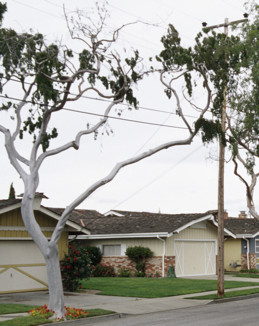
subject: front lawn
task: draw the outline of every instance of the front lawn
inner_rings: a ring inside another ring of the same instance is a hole
[[[240,296],[244,296],[248,295],[257,294],[259,293],[259,288],[252,288],[254,289],[249,289],[233,291],[225,292],[223,299],[226,298],[232,298]],[[217,296],[217,294],[209,294],[211,295],[197,296],[186,298],[186,299],[205,300],[215,300],[222,299]]]
[[[88,280],[84,280],[82,284],[83,289],[99,290],[101,295],[109,295],[131,297],[155,298],[180,295],[210,291],[217,290],[217,280],[202,280],[178,278],[160,278],[156,279],[148,278],[103,278],[95,277]],[[251,282],[225,281],[225,289],[229,289],[241,287],[254,286],[259,285],[259,283]]]
[[[232,275],[236,277],[249,278],[259,278],[259,274],[257,273],[237,273],[235,274]]]

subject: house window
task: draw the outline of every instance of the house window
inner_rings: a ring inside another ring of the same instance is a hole
[[[103,256],[120,256],[121,254],[121,245],[103,245]]]

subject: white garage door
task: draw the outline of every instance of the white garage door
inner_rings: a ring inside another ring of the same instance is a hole
[[[190,241],[176,240],[175,243],[176,265],[176,275],[178,276],[213,275],[216,273],[216,258],[215,241]]]
[[[27,240],[21,241],[20,240],[14,241],[12,240],[8,241],[0,241],[0,293],[17,292],[41,290],[47,289],[47,277],[44,259],[37,246],[31,241]]]

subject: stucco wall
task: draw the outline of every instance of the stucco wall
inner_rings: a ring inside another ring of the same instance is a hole
[[[224,269],[227,271],[238,271],[242,268],[241,253],[241,239],[237,239],[229,238],[224,242]]]

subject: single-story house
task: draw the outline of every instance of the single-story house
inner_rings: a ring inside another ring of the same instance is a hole
[[[227,236],[224,244],[225,256],[225,270],[230,271],[237,271],[241,269],[259,269],[259,220],[252,218],[247,218],[246,212],[241,211],[238,218],[229,218],[227,214],[225,215],[224,224],[225,228],[235,235],[235,239]]]
[[[0,293],[20,292],[29,291],[44,290],[48,287],[47,282],[46,265],[43,257],[40,251],[27,232],[23,223],[21,215],[21,199],[10,199],[8,200],[0,200]],[[37,194],[35,198],[34,207],[37,221],[40,226],[42,231],[47,238],[50,238],[56,224],[60,217],[60,215],[49,209],[41,205],[41,199],[45,196],[42,194]],[[62,259],[68,248],[68,234],[72,229],[74,233],[79,232],[82,234],[88,234],[89,231],[75,222],[68,220],[65,228],[62,234],[58,245],[60,258]]]
[[[216,211],[210,211],[198,214],[168,214],[114,210],[103,215],[91,217],[87,216],[87,211],[80,210],[80,220],[76,212],[70,215],[70,220],[76,223],[79,223],[90,231],[90,234],[76,235],[70,234],[70,239],[75,241],[83,246],[87,245],[98,246],[101,250],[103,254],[102,263],[106,263],[112,266],[117,270],[121,266],[129,269],[133,269],[133,265],[125,254],[127,247],[136,246],[140,246],[149,247],[154,253],[154,257],[148,261],[146,270],[148,275],[155,275],[166,276],[170,266],[174,267],[177,276],[211,275],[216,274],[217,240],[217,230]],[[231,232],[226,229],[225,232],[226,236],[235,237]]]

